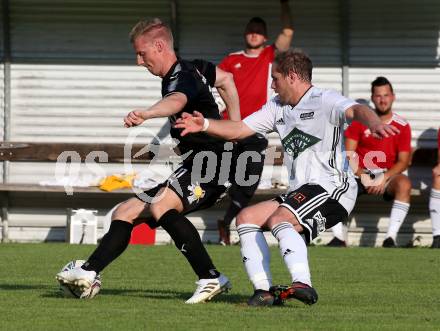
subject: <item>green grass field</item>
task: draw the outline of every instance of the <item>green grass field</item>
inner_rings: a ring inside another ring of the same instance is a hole
[[[116,261],[103,272],[103,287],[100,294],[93,300],[64,299],[60,297],[54,275],[69,260],[87,257],[94,247],[62,244],[0,244],[0,330],[264,330],[440,330],[440,251],[425,248],[411,249],[351,248],[347,249],[320,247],[310,247],[309,254],[314,284],[320,297],[316,305],[308,306],[296,301],[290,301],[283,307],[255,308],[247,307],[245,303],[252,290],[242,265],[238,247],[207,246],[219,270],[227,274],[233,284],[232,292],[218,297],[206,304],[186,305],[184,300],[190,297],[195,288],[195,277],[184,259],[173,246],[131,247]],[[274,283],[289,283],[289,277],[282,263],[278,250],[274,247],[271,252]]]

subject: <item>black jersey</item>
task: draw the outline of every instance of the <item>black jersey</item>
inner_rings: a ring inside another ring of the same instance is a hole
[[[182,154],[190,150],[197,151],[205,150],[218,151],[223,150],[224,140],[210,136],[203,132],[184,136],[180,136],[181,129],[177,129],[173,127],[176,120],[184,111],[191,114],[195,111],[202,113],[205,118],[217,119],[221,119],[218,108],[211,93],[211,88],[214,84],[216,79],[216,70],[215,65],[209,62],[201,60],[187,61],[179,59],[170,69],[164,77],[162,81],[162,97],[177,92],[183,93],[187,98],[187,103],[181,112],[169,117],[171,125],[171,136],[179,141],[178,148]]]

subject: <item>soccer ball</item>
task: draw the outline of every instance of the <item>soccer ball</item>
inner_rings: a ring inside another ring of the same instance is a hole
[[[64,284],[60,283],[59,288],[61,294],[65,297],[70,298],[87,299],[91,299],[95,297],[99,292],[102,285],[101,280],[101,276],[97,275],[90,288],[86,289],[81,288],[77,286],[69,284]],[[67,271],[72,269],[78,267],[82,266],[85,262],[84,260],[72,260],[65,265],[60,271]]]

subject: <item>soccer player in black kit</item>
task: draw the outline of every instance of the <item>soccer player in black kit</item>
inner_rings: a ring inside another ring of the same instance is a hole
[[[168,232],[178,248],[186,258],[199,278],[194,295],[185,302],[191,304],[204,302],[231,288],[228,278],[217,270],[206,250],[196,229],[184,215],[190,212],[211,206],[225,193],[230,184],[230,167],[227,162],[222,162],[222,157],[232,150],[232,144],[202,133],[181,138],[179,129],[171,128],[171,136],[179,140],[178,147],[182,155],[186,156],[181,166],[163,183],[139,196],[131,198],[119,205],[112,215],[112,221],[109,231],[102,239],[99,245],[82,267],[58,273],[56,277],[59,282],[86,288],[90,287],[96,275],[122,253],[127,247],[135,221],[146,213]],[[215,86],[226,104],[232,120],[240,120],[238,95],[231,74],[225,72],[208,62],[201,60],[191,62],[178,59],[173,48],[173,38],[170,28],[157,18],[150,21],[141,21],[134,26],[130,34],[130,39],[136,52],[137,64],[144,67],[154,75],[162,78],[162,99],[149,108],[131,111],[124,119],[125,127],[136,126],[151,118],[168,117],[172,125],[181,113],[198,111],[208,118],[220,119],[218,108],[210,91],[210,86]]]

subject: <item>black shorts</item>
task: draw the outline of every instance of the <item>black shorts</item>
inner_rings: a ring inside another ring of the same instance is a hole
[[[348,215],[347,211],[338,201],[331,199],[329,193],[319,185],[306,184],[291,192],[279,196],[275,199],[282,206],[288,209],[294,214],[298,221],[302,226],[307,244],[314,239],[322,232],[338,223],[347,219]]]
[[[235,156],[232,165],[236,171],[236,176],[240,176],[240,180],[246,183],[253,178],[258,178],[256,181],[252,180],[252,185],[242,185],[236,182],[236,178],[231,178],[233,186],[229,191],[229,194],[232,200],[242,208],[246,207],[254,194],[254,193],[258,187],[264,166],[265,155],[265,151],[268,145],[268,140],[260,134],[255,134],[237,142],[235,150]],[[248,157],[245,164],[238,164],[239,157],[245,152],[254,152],[254,154],[259,156],[260,160],[254,160]]]
[[[174,191],[180,198],[184,208],[182,213],[186,214],[196,210],[208,208],[225,196],[228,189],[231,185],[230,179],[233,174],[230,170],[230,167],[221,167],[221,154],[215,159],[213,155],[217,155],[213,152],[207,152],[212,154],[203,156],[199,154],[199,157],[191,157],[183,161],[180,167],[174,171],[166,181],[149,190],[137,196],[141,200],[148,203],[154,202],[154,198],[162,187],[167,187]],[[208,161],[208,157],[214,160],[215,162]]]

